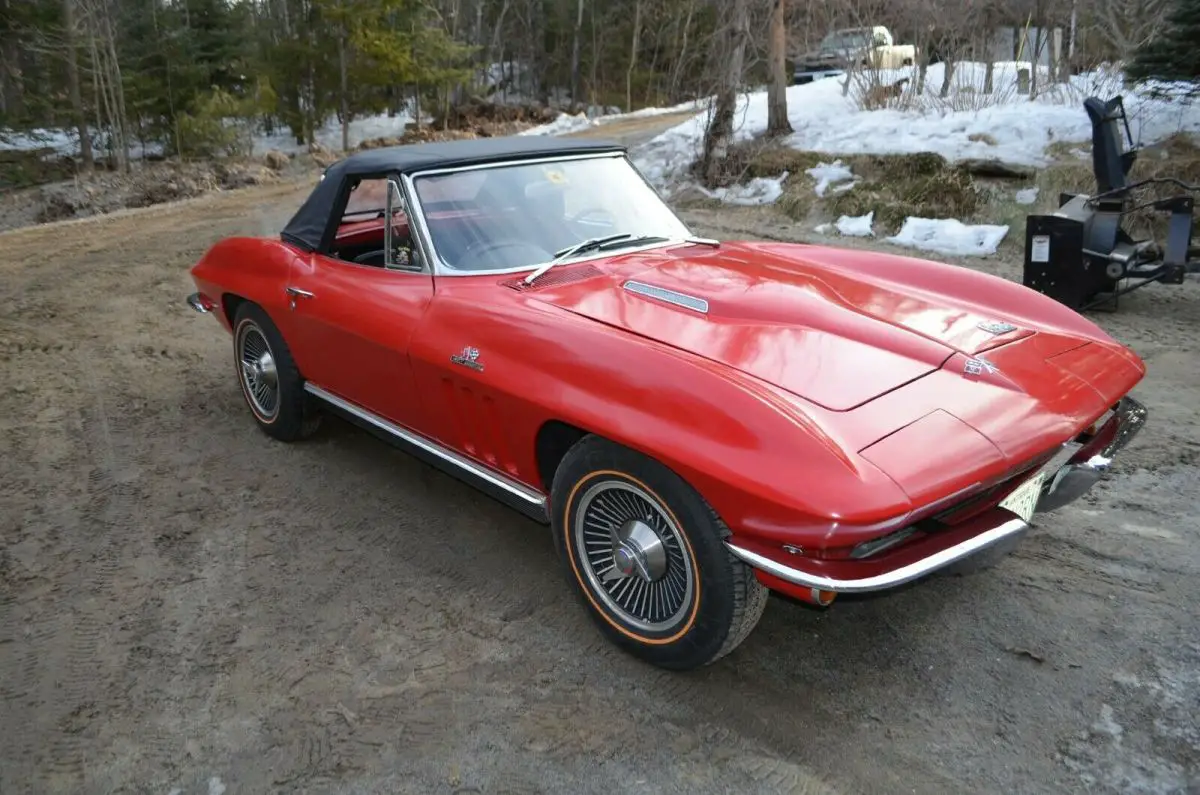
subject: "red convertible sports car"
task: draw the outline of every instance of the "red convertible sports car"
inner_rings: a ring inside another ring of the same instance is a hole
[[[1081,315],[1029,288],[967,269],[908,257],[811,245],[709,240],[695,237],[636,170],[619,145],[584,140],[516,136],[360,151],[332,165],[277,238],[229,238],[214,245],[193,268],[192,308],[213,315],[232,335],[237,378],[255,423],[276,440],[294,441],[313,433],[323,413],[339,414],[550,525],[569,583],[601,630],[614,642],[652,664],[681,670],[710,663],[738,647],[758,621],[770,590],[825,606],[839,593],[885,590],[915,580],[1023,534],[1035,515],[1075,500],[1109,469],[1111,458],[1142,426],[1146,410],[1127,394],[1146,372],[1142,360]]]

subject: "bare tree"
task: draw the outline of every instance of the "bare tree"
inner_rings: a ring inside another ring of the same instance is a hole
[[[83,171],[88,172],[93,171],[94,161],[90,136],[84,113],[80,88],[78,61],[76,49],[76,33],[74,7],[74,0],[63,0],[64,47],[66,54],[68,93],[74,125],[80,140],[80,153]]]
[[[1093,31],[1109,45],[1119,59],[1127,59],[1134,51],[1160,31],[1172,6],[1171,0],[1092,0]]]
[[[748,33],[748,0],[729,0],[725,7],[728,15],[721,38],[724,45],[714,56],[717,60],[719,77],[715,105],[705,134],[703,153],[700,163],[703,180],[711,187],[717,186],[721,180],[722,169],[733,141],[733,127],[737,96],[743,75]]]
[[[630,57],[626,74],[626,103],[625,112],[633,111],[632,100],[632,79],[637,63],[640,42],[643,4],[641,0],[634,0],[634,14]]]
[[[787,28],[786,19],[786,0],[773,0],[769,34],[769,54],[770,78],[768,92],[768,136],[778,136],[792,133],[793,129],[788,119],[786,90],[787,86],[786,63]]]
[[[577,0],[576,9],[576,18],[573,28],[570,76],[570,93],[573,112],[580,103],[581,63],[581,38],[585,4],[584,0]]]

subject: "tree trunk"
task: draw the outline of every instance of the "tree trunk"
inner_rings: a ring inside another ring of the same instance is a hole
[[[349,117],[348,76],[346,45],[346,26],[344,16],[339,22],[337,46],[340,84],[339,89],[340,103],[342,150],[348,153],[350,149],[349,140],[350,116]]]
[[[786,0],[774,0],[770,22],[769,49],[770,81],[768,91],[768,136],[778,136],[790,134],[794,131],[788,119],[787,103],[786,52],[787,27],[786,22]]]
[[[945,68],[943,81],[940,92],[940,97],[944,98],[948,96],[952,85],[955,69],[955,62],[951,57],[946,57],[944,61]]]
[[[688,3],[686,15],[683,23],[682,36],[682,41],[678,50],[675,65],[672,69],[669,92],[671,102],[675,102],[678,97],[678,89],[681,75],[689,56],[688,50],[690,30],[695,8],[694,0]]]
[[[718,186],[722,181],[722,170],[733,140],[733,124],[737,95],[743,75],[748,24],[747,5],[748,0],[731,0],[730,20],[725,29],[724,36],[727,59],[721,78],[714,110],[705,136],[703,154],[701,162],[704,182],[710,188]]]
[[[632,38],[629,63],[626,74],[626,106],[623,110],[628,113],[632,111],[632,76],[637,64],[639,45],[640,41],[642,4],[641,0],[635,0]]]
[[[581,65],[581,39],[585,5],[584,0],[577,0],[576,17],[573,32],[571,63],[570,92],[572,105],[571,112],[576,112],[580,103]]]
[[[983,91],[986,94],[991,94],[994,89],[994,63],[990,59],[986,64],[985,77]]]
[[[21,116],[24,104],[24,82],[20,62],[20,50],[17,36],[11,34],[0,45],[0,93],[3,97],[3,111],[15,120]],[[4,16],[11,16],[11,8],[14,0],[0,0],[0,9]]]
[[[115,139],[114,146],[118,169],[128,173],[130,166],[129,153],[128,122],[121,70],[116,50],[114,32],[109,7],[105,3],[101,17],[104,55],[106,60],[107,84],[112,97],[111,104],[111,125]]]
[[[1038,26],[1035,30],[1035,37],[1033,51],[1031,59],[1031,72],[1030,99],[1032,100],[1036,98],[1038,91],[1038,77],[1040,56],[1043,45],[1043,23],[1039,18]]]
[[[74,0],[63,0],[63,15],[64,43],[66,54],[68,93],[74,125],[80,140],[80,156],[84,173],[91,172],[95,166],[90,136],[84,113],[80,88],[74,12]]]

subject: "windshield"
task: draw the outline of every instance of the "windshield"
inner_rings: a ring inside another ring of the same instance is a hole
[[[505,165],[415,178],[413,185],[436,253],[447,266],[455,270],[475,272],[538,266],[564,253],[564,260],[577,255],[569,250],[597,238],[612,238],[601,247],[590,245],[578,250],[578,256],[688,237],[691,233],[624,157],[607,157]]]

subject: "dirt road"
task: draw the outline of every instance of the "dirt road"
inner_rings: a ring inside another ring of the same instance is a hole
[[[879,599],[842,599],[828,613],[774,599],[756,632],[734,655],[694,675],[667,674],[633,662],[603,642],[566,589],[546,530],[344,424],[330,421],[310,443],[281,446],[256,431],[240,399],[226,334],[184,306],[188,268],[210,243],[227,234],[272,234],[303,195],[305,186],[250,190],[175,206],[0,235],[0,360],[3,370],[0,447],[0,793],[255,793],[273,791],[428,793],[778,792],[783,793],[1186,793],[1200,789],[1200,495],[1200,285],[1149,288],[1100,321],[1149,360],[1149,375],[1140,392],[1152,419],[1110,482],[1084,503],[1051,516],[999,567],[968,577],[942,577]],[[700,234],[785,237],[794,231],[760,211],[688,214]],[[1014,277],[1013,263],[987,265]]]

